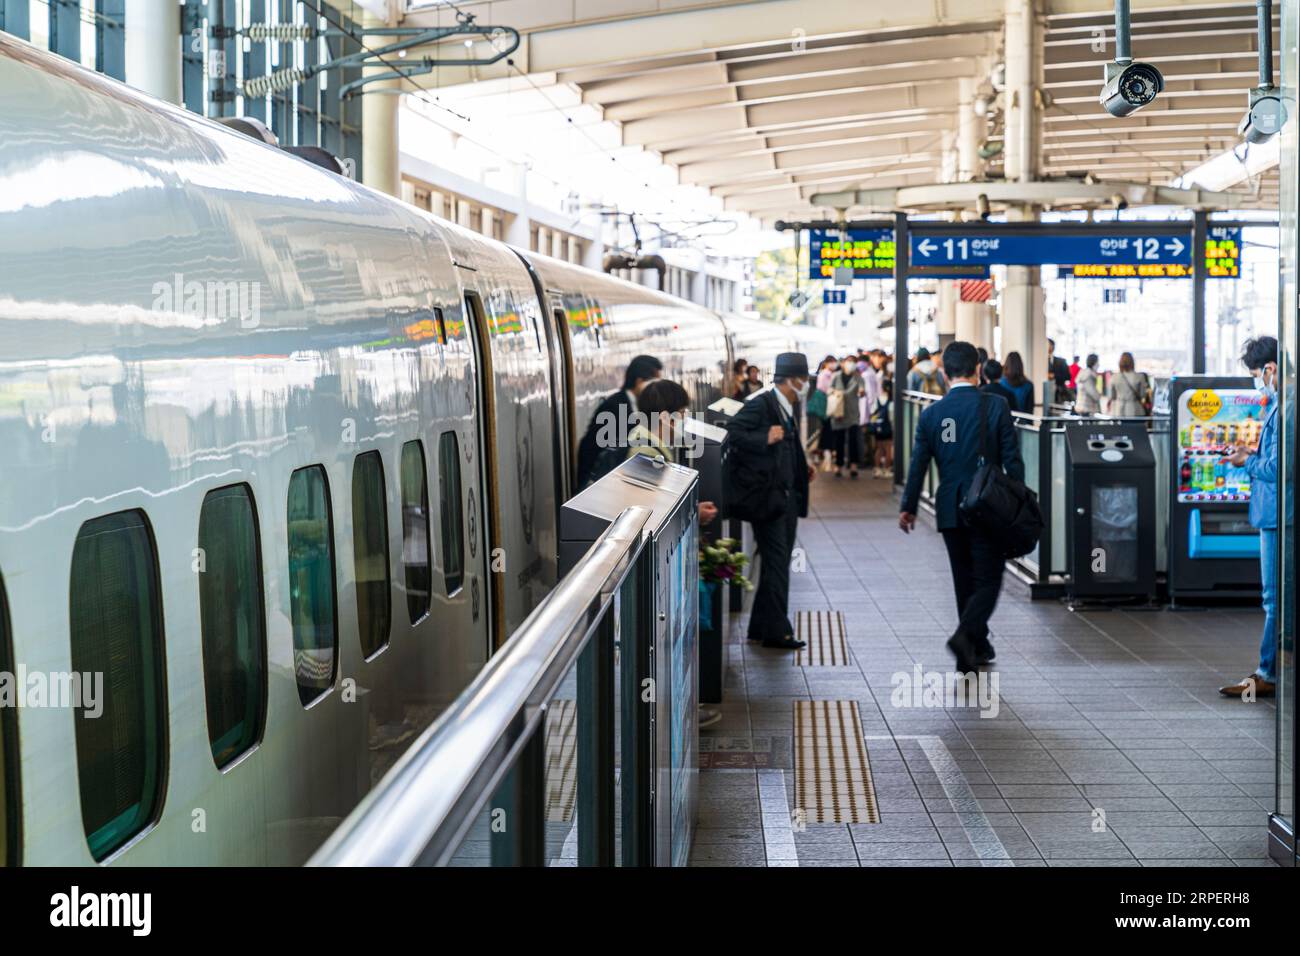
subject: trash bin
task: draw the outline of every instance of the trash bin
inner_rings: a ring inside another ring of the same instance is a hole
[[[1070,580],[1068,590],[1072,599],[1127,598],[1153,600],[1156,593],[1155,554],[1155,458],[1146,429],[1140,424],[1088,423],[1067,425],[1066,528]]]

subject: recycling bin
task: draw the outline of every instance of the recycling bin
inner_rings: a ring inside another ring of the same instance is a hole
[[[1087,599],[1128,598],[1154,600],[1156,593],[1155,554],[1156,550],[1155,459],[1147,430],[1142,423],[1085,423],[1066,426],[1067,463],[1066,488],[1067,518],[1067,551],[1069,558],[1069,592],[1072,598]]]

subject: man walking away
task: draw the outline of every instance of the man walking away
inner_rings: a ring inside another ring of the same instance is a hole
[[[1249,699],[1251,690],[1255,698],[1276,696],[1276,678],[1277,636],[1276,630],[1278,563],[1277,546],[1278,403],[1277,382],[1278,341],[1270,336],[1260,336],[1245,343],[1242,361],[1255,380],[1255,386],[1267,403],[1257,451],[1252,452],[1248,446],[1238,445],[1228,460],[1235,466],[1244,467],[1250,478],[1249,522],[1259,530],[1262,595],[1262,603],[1265,615],[1258,667],[1250,677],[1220,689],[1221,694]]]
[[[940,482],[935,495],[936,524],[947,547],[960,623],[947,644],[956,657],[958,671],[965,673],[994,660],[994,650],[988,638],[988,622],[997,604],[1005,565],[997,542],[983,531],[965,523],[958,507],[981,463],[980,414],[984,415],[987,451],[1009,476],[1023,481],[1024,472],[1008,404],[1001,397],[978,391],[977,350],[969,342],[951,342],[943,354],[944,367],[951,385],[947,396],[923,410],[918,422],[907,483],[902,497],[899,527],[907,534],[914,528],[922,481],[933,461],[938,465]]]
[[[592,473],[603,449],[600,444],[600,433],[624,436],[632,426],[632,414],[637,408],[637,399],[642,388],[649,382],[662,376],[663,365],[659,359],[649,355],[638,355],[632,359],[626,371],[622,389],[611,394],[598,406],[580,443],[578,454],[577,487],[580,490],[599,477]]]
[[[776,360],[773,386],[750,397],[728,425],[729,457],[734,455],[735,488],[748,490],[758,502],[746,501],[746,510],[761,512],[761,516],[751,520],[758,547],[760,566],[759,579],[748,627],[748,639],[762,642],[763,647],[798,649],[805,643],[794,639],[788,612],[790,562],[796,538],[798,518],[807,516],[809,485],[816,473],[807,463],[798,428],[797,404],[806,391],[809,375],[806,357],[799,353],[782,353]]]

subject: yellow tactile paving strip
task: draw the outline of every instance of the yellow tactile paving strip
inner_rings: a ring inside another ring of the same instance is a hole
[[[801,811],[805,823],[879,823],[879,816],[858,707],[855,701],[817,700],[813,701],[795,700],[794,705],[794,751],[796,812]]]
[[[572,820],[576,796],[576,701],[569,699],[554,699],[547,708],[545,745],[546,763],[545,775],[546,787],[546,822],[566,823]]]
[[[796,638],[807,642],[805,647],[798,650],[794,659],[794,666],[851,666],[847,647],[844,617],[841,611],[827,610],[823,611],[798,611],[796,615]]]

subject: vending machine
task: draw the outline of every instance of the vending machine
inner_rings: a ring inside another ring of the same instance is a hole
[[[1228,457],[1239,443],[1257,449],[1265,411],[1264,400],[1247,377],[1177,376],[1170,381],[1170,481],[1168,541],[1168,581],[1170,600],[1225,596],[1255,596],[1260,589],[1259,534],[1248,522],[1250,479],[1244,468],[1233,466]]]

